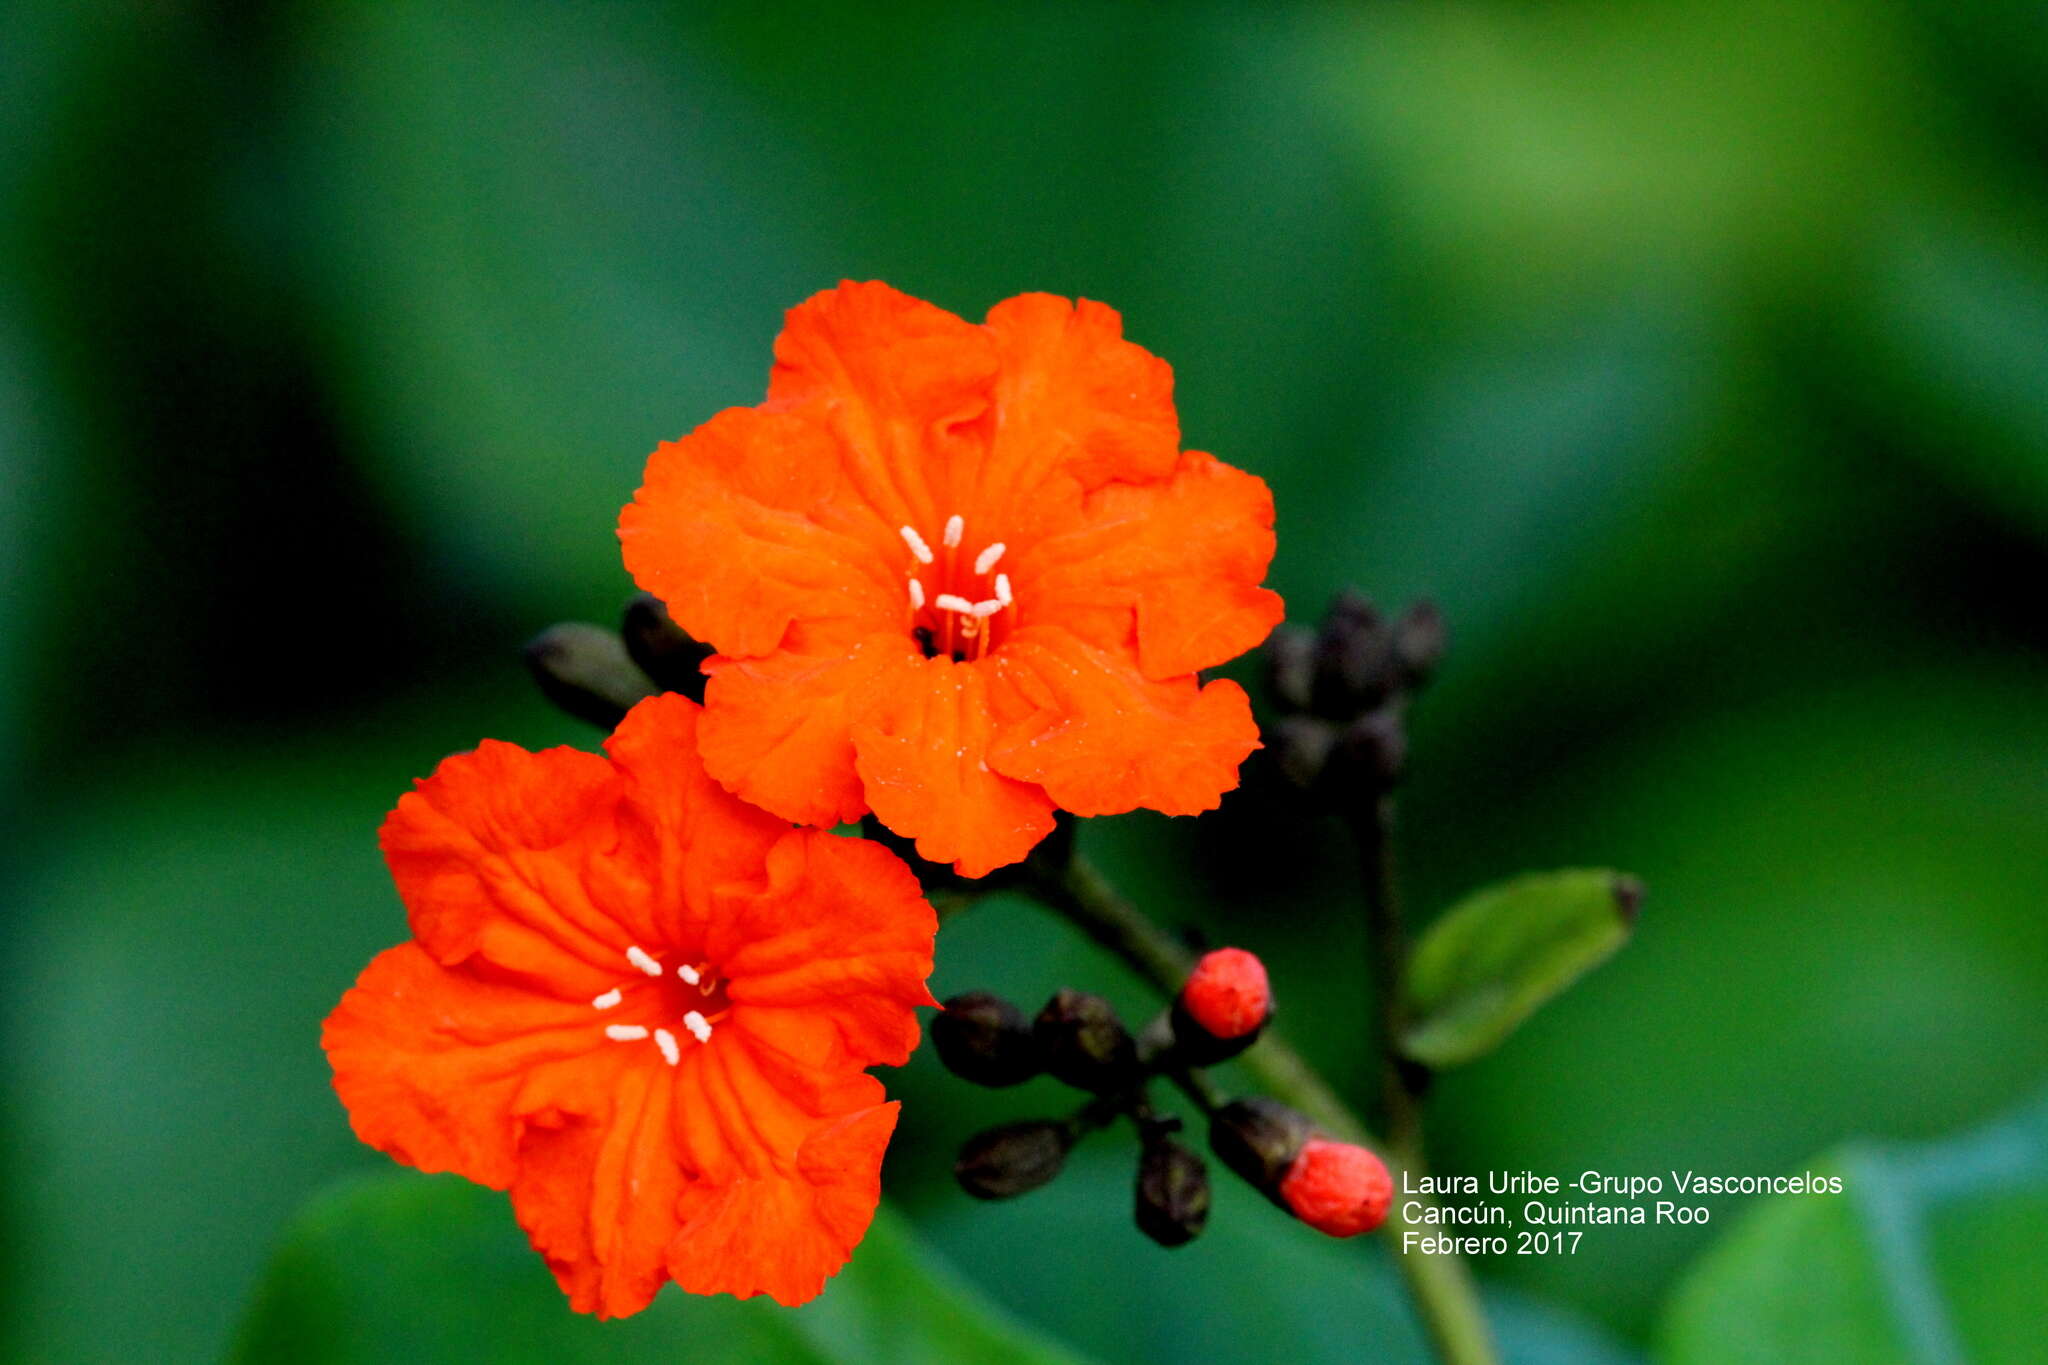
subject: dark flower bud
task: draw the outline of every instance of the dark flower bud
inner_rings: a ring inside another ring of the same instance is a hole
[[[1212,1115],[1209,1137],[1211,1149],[1226,1167],[1277,1202],[1279,1187],[1296,1157],[1315,1132],[1309,1119],[1284,1105],[1262,1096],[1233,1101]]]
[[[1162,1134],[1146,1134],[1136,1177],[1134,1215],[1138,1227],[1150,1238],[1164,1247],[1177,1247],[1191,1241],[1204,1230],[1210,1208],[1211,1192],[1205,1163],[1197,1153]]]
[[[1344,730],[1336,745],[1337,756],[1330,765],[1331,780],[1342,788],[1364,793],[1384,792],[1398,783],[1405,770],[1408,748],[1406,729],[1399,707],[1391,706],[1361,716]],[[1339,791],[1340,797],[1350,792]]]
[[[1392,635],[1385,620],[1367,597],[1348,588],[1333,601],[1318,630],[1315,680],[1312,689],[1312,710],[1324,718],[1343,721],[1381,704],[1398,681]]]
[[[1419,689],[1431,679],[1447,648],[1447,628],[1440,611],[1432,601],[1425,599],[1413,604],[1395,629],[1395,651],[1406,687],[1411,690]]]
[[[673,622],[665,606],[654,595],[643,592],[629,599],[623,613],[621,635],[631,659],[661,690],[680,693],[701,704],[707,680],[700,665],[715,652],[711,647],[692,638]]]
[[[1132,1078],[1136,1069],[1136,1044],[1106,998],[1065,988],[1053,996],[1035,1019],[1034,1033],[1047,1072],[1068,1085],[1096,1093],[1117,1089]]]
[[[1014,1197],[1045,1185],[1058,1174],[1075,1138],[1071,1124],[1053,1120],[1026,1120],[986,1130],[966,1140],[954,1165],[954,1175],[964,1191],[977,1198],[990,1200]]]
[[[1397,710],[1403,700],[1428,682],[1443,656],[1447,636],[1441,613],[1430,601],[1416,602],[1397,621],[1386,618],[1365,595],[1348,588],[1334,599],[1312,636],[1299,626],[1284,626],[1274,632],[1266,647],[1267,676],[1282,713],[1295,717],[1311,715],[1340,727],[1366,714],[1390,707]],[[1307,767],[1318,772],[1321,766],[1312,761]]]
[[[1196,965],[1176,999],[1171,1014],[1176,1053],[1181,1061],[1192,1066],[1209,1066],[1239,1054],[1256,1041],[1272,1013],[1272,993],[1266,969],[1257,956],[1240,948],[1221,948],[1205,954]]]
[[[522,655],[532,676],[548,699],[566,713],[607,730],[614,728],[634,704],[657,690],[646,674],[632,661],[619,635],[592,624],[575,622],[552,626],[525,645]]]
[[[1360,632],[1376,632],[1385,626],[1384,618],[1369,596],[1354,587],[1345,587],[1330,600],[1319,628],[1325,642]]]
[[[1041,1073],[1040,1053],[1030,1022],[1008,1001],[987,992],[973,992],[949,998],[930,1025],[930,1036],[942,1063],[954,1074],[973,1083],[993,1087],[1012,1086]]]
[[[1338,728],[1327,720],[1304,714],[1283,716],[1275,722],[1265,737],[1276,767],[1292,785],[1304,791],[1315,791],[1319,786],[1339,736]]]
[[[1317,632],[1303,626],[1282,623],[1270,636],[1265,647],[1268,682],[1274,695],[1285,708],[1297,712],[1306,712],[1312,704],[1318,648]]]

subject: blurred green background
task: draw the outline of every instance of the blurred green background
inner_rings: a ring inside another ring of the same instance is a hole
[[[2048,22],[2040,5],[1925,0],[819,8],[287,3],[272,7],[119,0],[9,7],[0,142],[0,806],[0,963],[1,1355],[33,1361],[211,1358],[227,1347],[282,1229],[317,1189],[390,1163],[355,1144],[327,1085],[318,1022],[370,955],[404,933],[373,831],[407,781],[480,738],[595,744],[528,689],[516,648],[557,618],[609,619],[627,591],[612,528],[652,445],[761,393],[781,310],[843,277],[880,278],[969,316],[1026,289],[1101,298],[1174,370],[1186,441],[1266,477],[1280,509],[1275,585],[1304,620],[1347,582],[1391,603],[1431,594],[1452,622],[1453,655],[1419,716],[1402,851],[1418,915],[1524,866],[1619,865],[1651,888],[1637,942],[1481,1064],[1441,1081],[1432,1126],[1442,1169],[1776,1172],[1850,1138],[1928,1140],[2008,1111],[2048,1075]],[[1413,1351],[1379,1251],[1317,1243],[1232,1187],[1205,1241],[1169,1257],[1129,1227],[1126,1147],[1101,1142],[1060,1185],[1010,1207],[971,1206],[946,1175],[953,1145],[981,1124],[1065,1102],[1051,1088],[973,1092],[921,1055],[889,1083],[908,1101],[887,1184],[908,1222],[980,1295],[1097,1359],[1359,1358],[1360,1341]],[[1367,1019],[1349,866],[1335,830],[1222,817],[1095,822],[1089,844],[1151,909],[1268,955],[1294,1039],[1362,1100]],[[1662,1304],[1737,1208],[1710,1227],[1592,1235],[1580,1256],[1480,1264],[1506,1315],[1541,1322],[1523,1360],[1668,1348]],[[1146,992],[1023,903],[991,902],[944,932],[937,990],[1102,988],[1142,1018]]]

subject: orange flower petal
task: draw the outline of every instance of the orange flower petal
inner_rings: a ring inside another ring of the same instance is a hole
[[[874,693],[886,690],[899,674],[907,674],[919,655],[905,633],[879,634],[852,639],[830,632],[813,633],[799,625],[785,649],[760,660],[714,656],[705,666],[711,676],[698,738],[707,770],[736,795],[789,821],[824,826],[857,820],[866,810],[849,730]]]
[[[1103,304],[1085,300],[1076,304],[1049,294],[1031,294],[1008,299],[991,310],[985,323],[1000,356],[1001,369],[995,384],[995,421],[988,456],[980,476],[975,507],[998,524],[1007,524],[1055,471],[1071,477],[1086,490],[1112,479],[1142,481],[1164,478],[1174,467],[1180,437],[1168,364],[1122,337],[1120,314]]]
[[[1156,681],[1145,676],[1124,654],[1100,649],[1055,626],[1023,629],[1005,645],[996,663],[1001,680],[996,699],[1006,722],[1000,739],[990,748],[990,761],[999,771],[1025,782],[1039,783],[1058,806],[1079,815],[1116,814],[1142,806],[1179,816],[1211,809],[1238,783],[1238,766],[1258,745],[1258,732],[1243,688],[1225,679],[1200,686],[1192,676]]]
[[[706,946],[728,978],[735,1023],[748,1030],[761,1023],[779,1055],[815,1065],[901,1065],[918,1043],[921,1029],[912,1007],[937,1005],[924,983],[931,972],[936,917],[907,866],[881,846],[813,830],[789,832],[767,858],[768,886],[760,891],[729,892]]]
[[[1200,452],[1186,452],[1168,481],[1147,485],[1112,483],[1092,493],[1061,529],[1023,550],[1015,574],[1018,596],[1032,621],[1066,624],[1105,648],[1123,643],[1125,611],[1134,611],[1138,659],[1146,678],[1168,679],[1216,665],[1256,647],[1284,616],[1280,596],[1259,586],[1275,550],[1273,500],[1263,481]]]
[[[519,1223],[546,1261],[575,1310],[605,1318],[632,1315],[647,1306],[667,1278],[665,1252],[681,1223],[677,1208],[688,1178],[678,1161],[673,1140],[673,1114],[685,1096],[671,1069],[642,1062],[621,1069],[608,1122],[571,1121],[552,1128],[534,1128],[523,1142],[511,1195]]]
[[[426,1172],[452,1171],[493,1188],[505,1189],[513,1180],[518,1143],[529,1122],[559,1122],[565,1114],[597,1115],[609,1112],[609,1059],[593,1056],[603,1042],[587,1001],[571,1003],[439,965],[416,944],[407,943],[377,955],[325,1022],[322,1041],[334,1072],[334,1084],[360,1140]]]
[[[644,1051],[616,1073],[614,1103],[606,1119],[532,1126],[520,1148],[512,1196],[519,1219],[576,1309],[605,1317],[631,1315],[647,1305],[694,1234],[687,1225],[707,1206],[720,1205],[730,1191],[861,1180],[862,1170],[806,1174],[805,1161],[814,1137],[847,1116],[871,1113],[883,1097],[879,1081],[856,1071],[818,1077],[818,1086],[791,1091],[760,1068],[745,1040],[721,1029],[710,1044],[688,1048],[679,1067],[658,1066]],[[841,1243],[838,1206],[790,1196],[753,1205],[752,1217],[782,1221],[754,1229],[754,1237],[732,1252],[720,1253],[721,1234],[713,1230],[709,1254],[753,1257],[704,1271],[703,1287],[685,1282],[694,1292],[797,1293],[781,1255],[761,1255],[763,1246],[829,1244],[841,1265],[860,1235]],[[854,1162],[879,1162],[879,1155],[854,1150]],[[821,1154],[831,1160],[844,1152],[827,1143]]]
[[[942,657],[926,660],[879,695],[852,734],[866,800],[879,819],[891,829],[916,838],[919,855],[930,862],[953,863],[962,876],[977,877],[1023,858],[1053,826],[1053,803],[1041,789],[993,770],[986,759],[995,728],[987,694],[990,675],[986,663],[963,663]]]
[[[380,831],[381,843],[419,943],[439,961],[452,966],[476,955],[566,998],[585,997],[608,984],[623,946],[648,933],[643,905],[596,899],[603,878],[593,871],[618,840],[617,812],[622,786],[612,766],[599,756],[563,747],[533,754],[510,744],[487,740],[471,753],[453,756],[400,800]]]
[[[699,1185],[685,1189],[679,1207],[685,1221],[668,1254],[670,1272],[685,1289],[700,1293],[728,1292],[742,1298],[764,1293],[787,1307],[807,1302],[823,1290],[825,1280],[841,1268],[869,1226],[880,1197],[880,1163],[898,1116],[894,1102],[856,1111],[816,1130],[802,1144],[791,1171],[719,1186]]]
[[[885,524],[853,490],[841,466],[840,447],[822,424],[790,413],[729,408],[682,440],[661,445],[647,463],[644,484],[622,514],[619,531],[626,567],[641,587],[661,598],[682,628],[727,655],[758,656],[776,649],[793,619],[846,620],[887,627],[900,617],[904,591],[893,553],[901,547],[895,523]]]
[[[815,296],[790,311],[776,345],[768,396],[770,406],[804,414],[823,424],[839,443],[842,465],[850,484],[891,530],[900,525],[935,526],[954,509],[953,468],[972,455],[969,427],[986,412],[997,359],[989,334],[950,313],[878,282],[848,282]]]
[[[702,710],[678,694],[662,694],[637,704],[606,743],[606,750],[623,777],[626,797],[619,854],[592,875],[605,881],[607,902],[618,903],[635,897],[651,908],[652,938],[660,942],[690,941],[713,914],[714,890],[737,881],[759,880],[769,850],[788,833],[788,823],[732,796],[707,774],[697,749]]]

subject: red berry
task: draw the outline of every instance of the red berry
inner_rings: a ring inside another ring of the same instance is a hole
[[[1384,1221],[1392,1202],[1393,1190],[1390,1174],[1378,1156],[1360,1146],[1314,1137],[1305,1143],[1280,1185],[1281,1200],[1300,1220],[1333,1237],[1349,1237],[1374,1230]]]
[[[1204,955],[1195,967],[1183,991],[1182,1000],[1187,1014],[1205,1031],[1220,1039],[1234,1039],[1253,1033],[1263,1026],[1270,1014],[1272,997],[1267,972],[1257,955],[1235,947],[1215,950]]]

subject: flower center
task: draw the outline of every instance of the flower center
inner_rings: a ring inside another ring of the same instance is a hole
[[[628,946],[624,959],[642,975],[629,978],[591,1000],[592,1007],[599,1012],[621,1011],[621,1021],[605,1025],[604,1036],[614,1042],[652,1041],[666,1063],[674,1067],[680,1063],[684,1036],[699,1044],[708,1043],[718,1022],[726,1017],[730,1009],[723,982],[708,962],[677,963],[672,970],[638,945]],[[648,1022],[625,1022],[627,1017]]]
[[[907,577],[908,619],[910,632],[928,658],[943,654],[956,659],[980,658],[989,650],[1000,621],[1011,616],[1014,600],[1008,573],[996,570],[1007,548],[1001,540],[987,544],[968,561],[960,552],[965,536],[964,518],[956,513],[947,518],[940,536],[941,552],[936,553],[920,531],[907,524],[898,529],[913,558]]]

